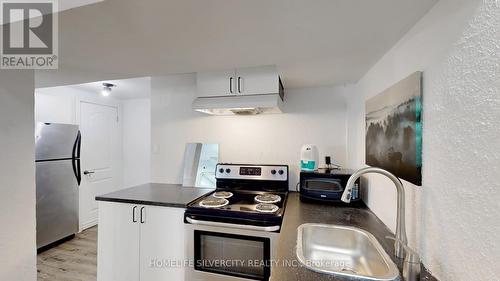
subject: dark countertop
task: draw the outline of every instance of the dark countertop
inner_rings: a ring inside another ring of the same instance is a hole
[[[295,280],[299,281],[312,280],[316,281],[329,280],[347,280],[340,278],[315,272],[301,266],[296,257],[297,227],[304,223],[320,223],[342,225],[346,225],[358,227],[372,233],[390,256],[393,251],[393,241],[384,238],[389,235],[393,236],[385,225],[378,218],[374,213],[364,206],[359,208],[345,207],[340,207],[328,205],[306,203],[300,202],[299,195],[295,192],[291,192],[288,197],[280,238],[277,247],[276,260],[281,261],[294,261],[286,263],[293,266],[276,266],[272,268],[272,275],[270,281],[291,281]],[[397,259],[391,257],[397,266]]]
[[[148,183],[103,195],[97,196],[96,201],[102,201],[148,205],[184,208],[191,202],[200,197],[212,191],[212,189],[206,189],[190,187],[184,187],[179,184]]]

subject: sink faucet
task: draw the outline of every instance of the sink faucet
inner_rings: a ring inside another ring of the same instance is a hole
[[[407,238],[405,224],[405,203],[404,188],[402,183],[396,176],[389,172],[383,169],[372,167],[367,167],[359,170],[352,174],[348,181],[345,189],[342,195],[341,200],[344,202],[349,203],[351,199],[352,190],[356,180],[363,175],[369,173],[376,173],[384,175],[393,181],[396,187],[397,191],[397,215],[396,234],[396,238],[394,246],[395,251],[394,254],[397,258],[404,258],[404,248],[407,247]]]

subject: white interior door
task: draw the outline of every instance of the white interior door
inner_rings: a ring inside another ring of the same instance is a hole
[[[95,200],[95,196],[111,192],[118,189],[119,179],[120,148],[119,141],[120,134],[118,122],[118,108],[116,107],[80,101],[80,128],[82,136],[81,149],[81,157],[82,179],[80,190],[80,229],[82,230],[97,224],[98,212],[98,206]]]

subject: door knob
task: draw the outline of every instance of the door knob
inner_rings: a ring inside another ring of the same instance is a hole
[[[93,174],[96,172],[92,171],[89,171],[87,170],[82,173],[85,175]]]

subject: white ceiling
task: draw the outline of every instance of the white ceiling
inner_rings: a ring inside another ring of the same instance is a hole
[[[356,82],[385,53],[435,4],[437,0],[217,0],[107,0],[103,2],[62,12],[59,17],[60,27],[59,42],[59,71],[36,71],[37,87],[80,83],[97,80],[185,73],[224,68],[277,64],[286,88],[339,84]]]
[[[135,78],[116,80],[109,80],[93,82],[67,86],[75,89],[94,93],[99,94],[103,88],[103,83],[110,83],[116,85],[116,87],[113,87],[110,96],[111,97],[122,100],[142,98],[150,98],[151,81],[150,77],[143,77],[139,78]]]

